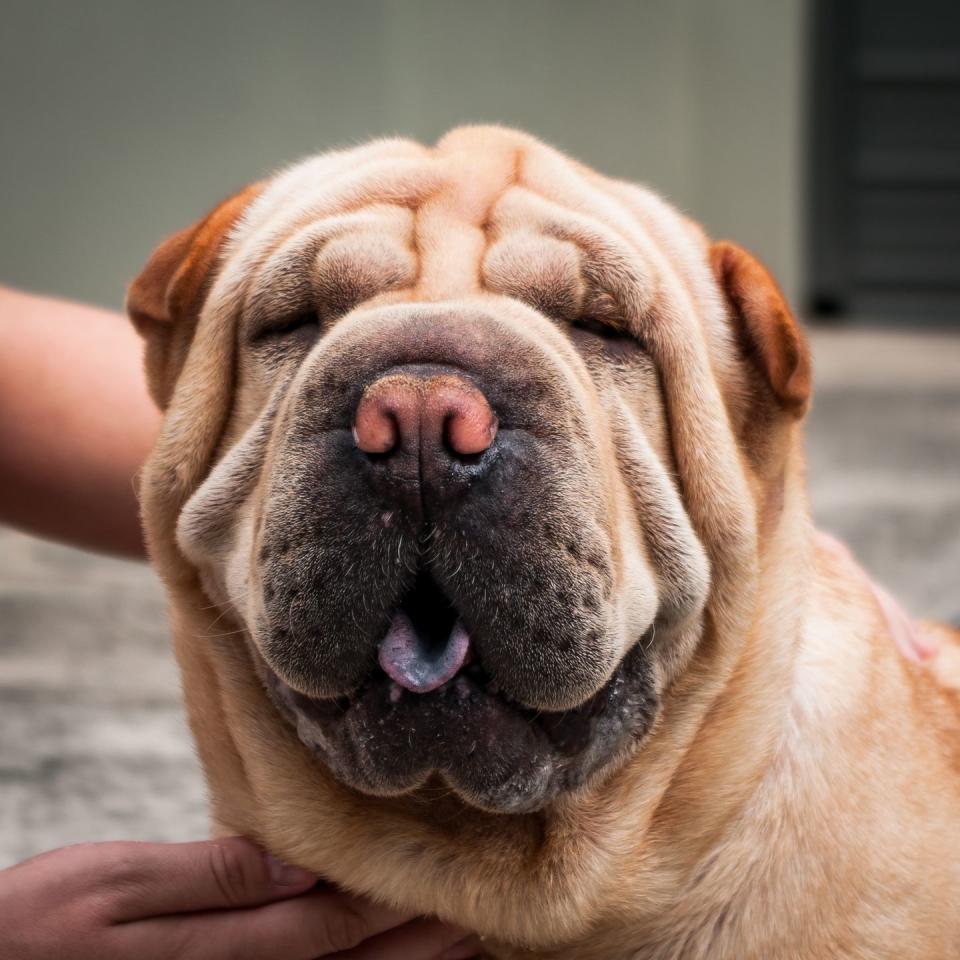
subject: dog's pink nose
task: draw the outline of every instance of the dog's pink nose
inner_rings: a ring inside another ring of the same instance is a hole
[[[423,377],[415,374],[398,372],[377,380],[364,392],[356,411],[354,433],[358,449],[371,454],[387,454],[398,450],[423,456],[425,446],[433,456],[442,449],[459,456],[477,455],[488,449],[496,436],[498,422],[484,394],[464,377],[446,373]]]

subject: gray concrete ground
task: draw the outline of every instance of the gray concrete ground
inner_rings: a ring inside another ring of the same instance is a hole
[[[168,649],[162,596],[148,568],[90,555],[0,529],[0,867],[53,846],[80,840],[118,838],[169,840],[203,837],[206,826],[203,787],[182,717],[175,669]],[[809,428],[810,487],[816,518],[851,544],[865,565],[916,613],[960,621],[960,335],[819,331],[813,336],[818,393]]]

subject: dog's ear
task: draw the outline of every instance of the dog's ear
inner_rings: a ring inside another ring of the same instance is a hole
[[[781,409],[794,417],[801,418],[808,406],[811,392],[811,365],[809,349],[800,325],[793,315],[778,285],[766,268],[748,252],[734,243],[723,241],[711,244],[710,255],[713,272],[725,295],[744,352],[757,367]]]
[[[162,410],[169,403],[178,374],[183,365],[201,311],[215,275],[224,241],[249,204],[262,189],[262,184],[255,183],[226,199],[195,224],[172,235],[155,250],[142,271],[131,284],[127,292],[126,309],[134,325],[145,341],[145,362],[148,384],[152,397]]]

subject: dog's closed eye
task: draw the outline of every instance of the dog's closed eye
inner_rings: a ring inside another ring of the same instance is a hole
[[[592,317],[584,317],[573,321],[572,326],[576,329],[598,336],[606,340],[628,339],[631,335],[626,330],[611,323]]]
[[[260,329],[255,332],[252,339],[255,344],[280,343],[287,345],[312,344],[320,335],[320,321],[316,311],[310,309],[301,311],[275,321],[264,324]]]
[[[603,357],[605,361],[616,365],[631,364],[639,358],[646,356],[644,342],[621,323],[592,316],[584,316],[573,321],[570,325],[571,335],[575,344],[582,352]]]

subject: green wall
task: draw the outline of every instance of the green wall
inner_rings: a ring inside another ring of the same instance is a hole
[[[799,287],[800,131],[803,48],[803,0],[641,0],[635,2],[376,0],[301,2],[93,0],[7,1],[0,33],[0,282],[118,306],[126,283],[160,239],[248,180],[316,150],[390,132],[431,140],[460,121],[497,121],[526,128],[607,172],[648,182],[713,230],[749,245],[772,265],[792,293]]]

